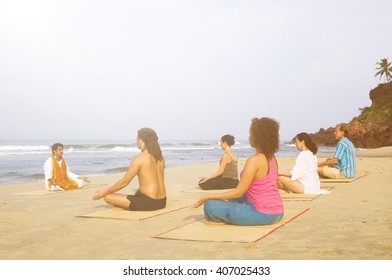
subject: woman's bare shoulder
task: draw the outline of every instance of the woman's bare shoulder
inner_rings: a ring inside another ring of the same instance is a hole
[[[257,153],[253,155],[252,155],[248,158],[246,162],[249,163],[253,164],[260,163],[258,164],[262,163],[267,162],[267,159],[265,155],[261,153]]]
[[[230,155],[229,154],[225,152],[224,154],[223,152],[221,159],[225,159],[226,161],[230,161],[231,159]]]

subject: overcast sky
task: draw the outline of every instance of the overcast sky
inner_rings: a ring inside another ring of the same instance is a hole
[[[369,91],[379,83],[379,79],[374,77],[376,64],[381,58],[392,57],[391,15],[392,0],[349,1],[339,0],[278,1],[211,0],[179,1],[101,1],[97,0],[85,1],[36,1],[0,0],[0,139],[134,139],[138,129],[146,126],[154,128],[161,139],[219,139],[223,134],[232,133],[239,139],[247,139],[251,118],[268,116],[277,119],[281,125],[281,139],[290,139],[300,132],[316,132],[320,127],[327,128],[341,122],[347,122],[360,113],[358,109],[370,105]]]

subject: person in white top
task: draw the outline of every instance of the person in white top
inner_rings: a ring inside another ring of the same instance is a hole
[[[45,162],[43,167],[45,175],[45,186],[48,191],[58,191],[74,189],[83,187],[85,182],[89,183],[90,181],[87,177],[83,177],[75,174],[70,171],[64,158],[63,157],[63,145],[60,143],[55,143],[52,147],[52,156],[48,158]]]
[[[290,192],[302,194],[315,194],[320,192],[320,182],[318,172],[318,165],[316,153],[317,153],[317,146],[310,138],[309,134],[305,133],[298,133],[295,139],[295,144],[297,148],[301,151],[298,156],[295,162],[295,166],[293,168],[290,172],[286,172],[280,173],[278,178],[279,188]]]

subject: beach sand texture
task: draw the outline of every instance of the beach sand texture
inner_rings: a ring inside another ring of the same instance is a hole
[[[82,260],[169,259],[198,259],[296,259],[300,260],[381,259],[392,259],[392,147],[358,152],[357,167],[358,171],[368,171],[369,175],[351,183],[339,184],[333,183],[334,188],[332,192],[311,201],[284,201],[285,208],[311,208],[306,213],[258,242],[249,244],[225,242],[210,242],[157,239],[150,237],[186,224],[200,218],[203,213],[202,208],[186,208],[141,221],[89,218],[80,218],[76,215],[108,208],[103,200],[95,201],[90,199],[99,187],[51,195],[18,195],[21,193],[42,190],[43,181],[0,186],[0,260]],[[200,194],[183,192],[182,190],[196,188],[198,179],[217,170],[217,163],[204,164],[171,168],[166,168],[166,183],[169,199],[192,199],[196,201]],[[92,184],[112,184],[123,174],[92,177]],[[278,158],[280,170],[290,170],[294,163],[295,157],[290,158]],[[137,189],[137,179],[122,191],[129,193]],[[239,169],[245,163],[241,159]],[[324,158],[319,156],[320,162]]]

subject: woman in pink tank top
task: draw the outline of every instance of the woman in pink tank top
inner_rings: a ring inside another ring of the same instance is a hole
[[[279,192],[277,180],[278,174],[276,160],[274,154],[279,148],[279,126],[278,122],[270,118],[253,118],[251,123],[249,140],[250,144],[257,152],[248,158],[241,174],[239,183],[235,189],[223,193],[215,194],[209,194],[202,197],[196,202],[194,207],[198,207],[204,204],[204,213],[208,223],[226,223],[240,225],[255,225],[272,224],[278,221],[283,217],[284,211],[283,204]]]

